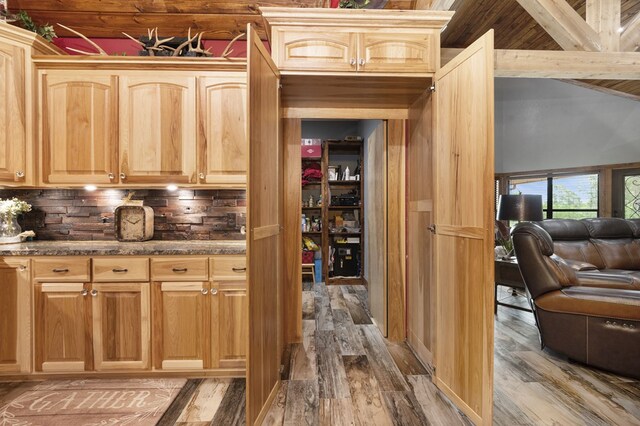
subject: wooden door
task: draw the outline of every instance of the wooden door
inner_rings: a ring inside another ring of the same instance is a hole
[[[282,173],[282,145],[279,132],[279,74],[268,53],[255,31],[248,26],[248,112],[247,117],[249,144],[248,154],[247,217],[248,237],[247,252],[248,308],[249,330],[247,364],[247,424],[259,423],[268,409],[268,403],[275,394],[279,381],[279,372],[281,349],[280,317],[281,277]]]
[[[286,70],[346,71],[355,71],[357,60],[357,35],[343,28],[327,28],[320,31],[311,29],[304,31],[294,31],[287,29],[275,29],[274,34],[273,53],[279,69]]]
[[[408,124],[407,169],[407,201],[408,205],[407,226],[407,340],[417,354],[426,365],[433,366],[435,346],[436,303],[436,285],[433,270],[433,236],[428,227],[433,223],[433,163],[432,159],[433,143],[433,121],[432,94],[427,91],[410,107]]]
[[[25,78],[25,50],[19,47],[3,44],[0,48],[0,183],[10,184],[23,183],[27,179],[26,160],[27,136]]]
[[[154,282],[153,318],[154,366],[157,369],[202,370],[208,362],[210,327],[210,317],[209,284],[205,282]]]
[[[153,76],[143,75],[124,75],[120,77],[119,92],[120,158],[120,179],[122,183],[195,183],[196,155],[196,100],[195,77],[155,72]]]
[[[150,306],[149,283],[94,283],[91,290],[92,301],[94,366],[96,371],[119,370],[139,370],[148,369],[150,364]]]
[[[9,258],[1,258],[0,263],[0,315],[0,362],[0,373],[29,373],[31,368],[31,345],[30,308],[31,304],[30,289],[31,289],[29,260]]]
[[[61,184],[109,184],[118,182],[117,149],[117,78],[109,73],[97,71],[85,72],[77,71],[72,73],[54,70],[42,72],[40,112],[42,143],[42,179],[44,183]]]
[[[489,31],[436,73],[435,110],[435,143],[434,164],[435,174],[434,197],[436,298],[437,311],[436,334],[435,383],[464,412],[477,424],[491,424],[493,400],[493,340],[494,318],[493,302],[494,290],[493,268],[494,182],[494,142],[493,31]]]
[[[245,281],[235,281],[223,282],[213,281],[211,291],[211,368],[245,368],[246,362],[248,327],[247,290]]]
[[[358,72],[377,72],[402,73],[430,73],[435,71],[437,62],[438,46],[437,42],[438,38],[435,33],[413,33],[391,32],[364,33],[359,35],[358,52]]]
[[[89,284],[79,283],[39,283],[35,285],[34,302],[35,321],[34,325],[35,337],[35,365],[36,371],[49,372],[80,372],[92,369],[91,328],[90,301],[88,295]]]
[[[247,162],[246,155],[247,146],[246,127],[246,73],[223,73],[219,76],[199,78],[198,147],[198,178],[200,183],[213,184],[222,187],[245,187]]]

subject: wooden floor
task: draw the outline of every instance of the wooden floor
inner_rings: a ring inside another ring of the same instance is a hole
[[[330,286],[305,284],[303,304],[304,342],[290,346],[285,357],[281,388],[265,420],[265,425],[449,425],[472,424],[443,397],[433,385],[429,373],[418,361],[406,345],[387,342],[372,322],[367,307],[366,289],[361,286]],[[540,350],[532,314],[500,306],[496,317],[494,425],[640,425],[640,382],[635,381],[569,362],[560,355]],[[189,380],[158,424],[192,426],[217,425],[245,425],[245,381],[240,379],[198,379]],[[0,408],[20,394],[19,389],[31,387],[31,383],[0,383]],[[499,297],[508,303],[527,305],[522,295],[512,297],[509,291],[501,289]],[[48,425],[60,425],[54,417]]]

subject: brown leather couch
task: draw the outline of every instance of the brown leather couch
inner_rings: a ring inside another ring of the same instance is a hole
[[[519,223],[512,232],[516,255],[539,331],[542,346],[560,352],[577,361],[634,378],[640,378],[640,222],[626,221],[622,219],[601,218],[597,219],[569,220],[548,220],[536,223]]]

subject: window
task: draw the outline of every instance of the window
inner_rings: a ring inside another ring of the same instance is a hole
[[[612,193],[613,211],[613,216],[626,218],[630,219],[635,218],[640,218],[640,169],[620,169],[618,170],[613,170],[613,189]]]
[[[598,174],[581,174],[577,175],[560,175],[509,179],[509,194],[516,194],[520,193],[541,195],[546,218],[565,218],[576,219],[596,217],[599,215],[598,202]]]

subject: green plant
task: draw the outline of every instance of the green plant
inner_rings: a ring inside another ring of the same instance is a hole
[[[354,9],[358,9],[365,8],[370,2],[370,0],[340,0],[339,4],[339,8]]]
[[[54,29],[52,25],[46,24],[42,26],[38,26],[31,18],[26,11],[21,11],[16,14],[16,19],[20,22],[22,27],[27,30],[34,32],[39,35],[46,39],[47,41],[52,42],[53,38],[57,37]]]

